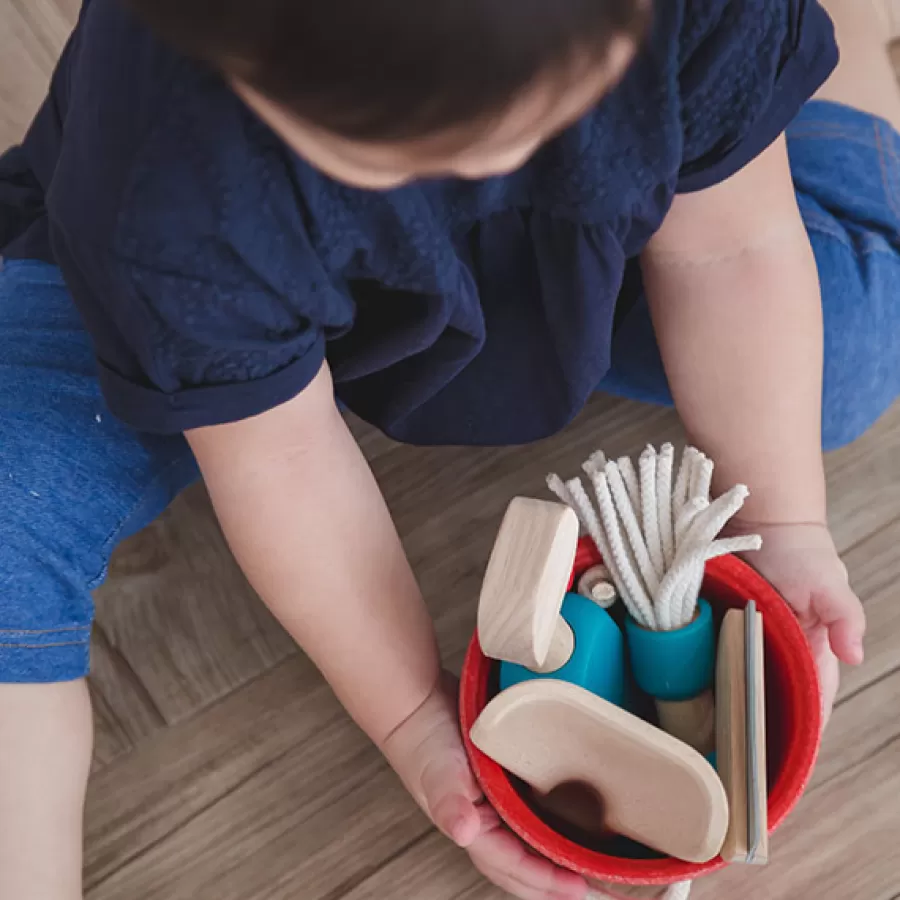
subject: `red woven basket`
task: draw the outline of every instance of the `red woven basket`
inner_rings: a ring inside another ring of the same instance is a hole
[[[768,809],[770,833],[780,825],[802,796],[814,768],[821,736],[821,699],[815,664],[804,635],[789,607],[776,591],[750,567],[734,557],[724,557],[708,563],[702,594],[720,616],[729,608],[742,607],[752,598],[763,615],[767,690]],[[512,831],[533,849],[560,866],[595,880],[616,884],[659,885],[694,879],[727,865],[720,857],[702,865],[673,859],[625,859],[583,847],[552,829],[529,807],[506,772],[474,746],[468,737],[473,724],[490,699],[494,662],[483,655],[476,634],[470,645],[461,675],[460,708],[462,732],[473,770],[490,804]],[[601,560],[591,540],[581,540],[573,574],[577,575]]]

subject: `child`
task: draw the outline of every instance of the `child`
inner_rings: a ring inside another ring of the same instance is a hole
[[[815,0],[543,0],[130,0],[89,0],[29,136],[0,161],[0,397],[0,748],[0,896],[28,900],[79,898],[80,822],[92,740],[86,676],[91,597],[115,543],[146,524],[201,471],[235,555],[260,595],[310,656],[437,826],[464,848],[484,875],[523,900],[585,897],[584,881],[529,855],[481,804],[461,747],[450,684],[441,674],[432,627],[380,494],[339,413],[342,404],[403,441],[495,445],[535,440],[563,428],[596,389],[677,406],[692,440],[716,458],[722,483],[747,482],[753,493],[740,526],[763,532],[767,546],[752,561],[787,596],[810,633],[830,698],[836,685],[836,659],[860,663],[865,619],[828,533],[821,448],[852,441],[892,403],[900,382],[900,104],[866,3],[831,0],[848,57],[823,89],[838,59],[831,21]]]

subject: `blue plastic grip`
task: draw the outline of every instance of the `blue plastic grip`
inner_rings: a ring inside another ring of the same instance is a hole
[[[574,633],[574,651],[569,661],[559,670],[545,675],[537,674],[522,666],[506,662],[500,664],[500,689],[504,690],[523,681],[541,678],[548,678],[570,682],[583,688],[620,707],[625,703],[625,642],[621,631],[608,612],[589,599],[570,592],[565,598],[560,612]]]
[[[630,616],[626,618],[625,628],[633,673],[640,688],[651,696],[664,701],[678,702],[694,698],[713,685],[715,664],[715,632],[712,611],[708,603],[701,599],[698,604],[699,614],[690,624],[674,631],[651,631],[637,624]]]

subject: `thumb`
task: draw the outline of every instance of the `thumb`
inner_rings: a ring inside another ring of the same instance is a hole
[[[812,597],[812,608],[817,618],[828,630],[831,647],[835,655],[842,661],[850,665],[860,665],[864,658],[863,640],[866,629],[866,617],[862,604],[849,585],[832,585],[828,590],[817,592]]]
[[[482,795],[462,750],[443,753],[429,761],[422,774],[421,788],[427,812],[437,828],[459,846],[464,849],[470,846],[480,834],[482,818],[477,805]]]

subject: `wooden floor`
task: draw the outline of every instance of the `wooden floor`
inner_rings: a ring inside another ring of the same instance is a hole
[[[108,584],[98,593],[92,686],[96,713],[96,754],[87,810],[86,884],[88,900],[498,900],[501,894],[480,881],[461,854],[433,832],[372,748],[348,721],[307,659],[298,652],[248,588],[225,547],[202,488],[188,491],[157,523],[118,552]],[[900,888],[900,595],[900,406],[859,443],[828,460],[834,529],[868,613],[871,628],[866,666],[847,675],[812,788],[774,843],[771,865],[753,873],[737,869],[697,885],[697,900],[899,900]],[[667,412],[599,398],[564,435],[526,450],[421,450],[399,447],[360,427],[360,438],[388,499],[436,620],[442,649],[451,667],[458,668],[473,622],[479,582],[501,513],[512,494],[540,492],[546,470],[570,472],[598,445],[614,453],[632,453],[648,442],[679,438],[677,420]],[[0,147],[19,135],[36,104],[78,0],[0,0]]]

